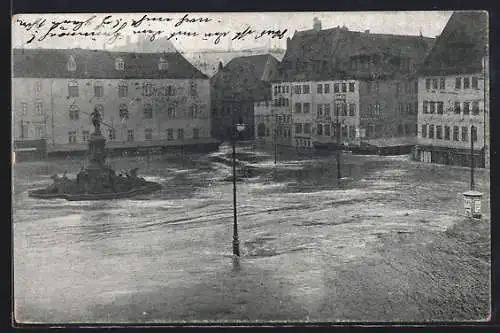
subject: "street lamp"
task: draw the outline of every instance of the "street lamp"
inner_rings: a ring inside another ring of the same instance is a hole
[[[233,234],[233,243],[232,241],[233,249],[233,253],[235,262],[233,263],[238,264],[237,261],[240,255],[239,242],[238,230],[237,225],[237,215],[236,192],[236,140],[240,137],[241,133],[245,130],[246,126],[243,122],[240,117],[240,121],[234,125],[235,127],[232,133],[232,151],[233,173],[233,211],[234,215]]]

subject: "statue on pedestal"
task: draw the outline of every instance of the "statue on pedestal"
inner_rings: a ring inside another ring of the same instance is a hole
[[[101,134],[100,125],[102,121],[102,115],[98,107],[95,107],[93,112],[90,115],[92,123],[95,129],[95,133],[100,135]]]

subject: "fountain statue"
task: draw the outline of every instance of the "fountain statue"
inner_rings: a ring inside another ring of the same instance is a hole
[[[88,144],[88,155],[89,163],[86,169],[82,168],[75,179],[71,180],[66,176],[66,172],[62,177],[56,175],[52,176],[53,183],[46,188],[36,190],[29,192],[29,196],[35,198],[44,199],[63,198],[71,201],[88,200],[116,199],[129,197],[141,194],[146,194],[160,189],[161,185],[157,183],[148,181],[141,177],[137,176],[137,168],[131,170],[124,175],[117,175],[113,169],[105,164],[106,156],[106,150],[105,146],[106,140],[101,133],[102,116],[99,109],[95,108],[90,117],[95,130],[91,135]]]

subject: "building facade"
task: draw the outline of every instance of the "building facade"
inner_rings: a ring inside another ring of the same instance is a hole
[[[48,151],[63,151],[86,150],[88,138],[93,130],[89,115],[96,107],[101,111],[103,118],[102,130],[109,148],[124,148],[200,144],[212,142],[210,135],[210,90],[208,78],[193,67],[177,53],[140,54],[127,52],[114,52],[77,49],[63,50],[45,49],[25,50],[14,50],[14,61],[12,85],[13,97],[13,138],[17,141],[36,139],[46,139]]]
[[[295,33],[293,38],[287,40],[287,52],[273,80],[273,108],[287,112],[292,118],[290,146],[313,148],[326,148],[339,145],[354,146],[370,145],[374,146],[395,145],[407,146],[416,144],[416,137],[418,97],[416,69],[423,56],[427,54],[433,39],[416,36],[403,36],[372,34],[368,31],[363,32],[349,31],[345,26],[323,30],[319,21],[315,21],[314,29]],[[289,87],[289,100],[282,106],[279,100],[284,93],[280,91],[279,86]]]
[[[472,159],[476,167],[489,167],[489,98],[488,94],[489,86],[489,78],[487,42],[487,12],[456,12],[451,17],[437,41],[435,47],[426,60],[420,72],[419,85],[418,144],[413,158],[423,162],[467,166],[471,165]]]
[[[271,86],[269,79],[276,69],[278,65],[278,61],[272,56],[268,54],[234,58],[225,66],[219,65],[219,71],[210,79],[211,83],[212,113],[212,136],[219,140],[226,140],[230,138],[230,133],[231,129],[236,123],[241,121],[248,125],[241,137],[244,139],[255,139],[255,132],[254,103],[260,101],[264,101],[269,99],[271,95]]]

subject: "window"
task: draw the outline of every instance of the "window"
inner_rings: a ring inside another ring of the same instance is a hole
[[[36,102],[35,105],[35,113],[38,114],[43,114],[43,106],[42,102]]]
[[[152,129],[150,129],[146,128],[145,131],[145,140],[152,140]]]
[[[302,124],[298,123],[296,123],[295,126],[295,133],[298,134],[302,133]]]
[[[118,70],[123,71],[124,69],[124,60],[121,58],[116,58],[115,61],[115,69]]]
[[[479,102],[477,101],[473,101],[472,104],[472,111],[474,115],[478,115],[479,113]]]
[[[425,124],[421,126],[421,136],[422,138],[426,138],[427,136],[427,124],[426,126]]]
[[[296,94],[300,94],[302,93],[302,89],[300,85],[296,85],[295,87],[294,85],[294,93]]]
[[[153,117],[153,112],[151,104],[145,104],[143,112],[144,114],[144,118],[147,119],[152,119]]]
[[[326,117],[330,117],[330,104],[324,104],[324,106],[323,110],[324,114]]]
[[[324,124],[323,127],[324,134],[325,136],[329,136],[331,135],[330,130],[330,124]]]
[[[79,112],[80,110],[78,106],[73,104],[73,105],[70,106],[69,111],[69,119],[72,120],[79,120]]]
[[[379,117],[380,113],[381,108],[379,103],[376,103],[374,106],[375,109],[374,112],[377,117],[378,115]]]
[[[429,78],[425,80],[425,84],[426,90],[430,90],[431,86],[431,78],[430,80]]]
[[[76,71],[76,62],[73,56],[70,56],[67,63],[67,67],[68,71]]]
[[[414,102],[413,109],[415,115],[418,114],[418,102]]]
[[[472,88],[474,89],[478,89],[478,77],[472,77]]]
[[[470,78],[468,77],[464,77],[463,82],[463,88],[466,89],[470,89]]]
[[[356,110],[356,104],[352,103],[350,103],[349,106],[349,116],[355,116]]]
[[[68,141],[70,144],[75,143],[76,143],[76,131],[71,131],[69,132],[68,133]]]
[[[319,117],[323,116],[323,106],[322,104],[318,104],[317,107],[317,117]]]
[[[317,84],[317,93],[322,94],[323,92],[323,85],[321,84]]]
[[[184,129],[178,129],[177,132],[177,139],[180,140],[184,140]]]
[[[431,139],[435,138],[434,137],[434,125],[429,125],[428,137]]]
[[[164,57],[160,57],[160,58],[158,66],[159,70],[164,71],[166,71],[168,68],[168,64],[165,58]]]
[[[301,103],[295,103],[295,113],[300,113],[302,112],[301,107],[302,107]]]
[[[338,83],[334,83],[334,93],[336,93],[340,92],[339,88],[339,84]]]
[[[458,126],[454,126],[453,129],[453,140],[455,141],[459,141],[459,128]]]
[[[348,139],[348,126],[346,125],[342,125],[341,132],[341,136],[344,141],[347,137]]]
[[[325,94],[330,93],[330,85],[328,84],[324,84],[324,92]]]
[[[317,127],[317,135],[323,135],[323,126],[322,124],[318,124]]]
[[[441,140],[442,138],[442,127],[441,125],[437,125],[436,128],[436,139],[437,139]]]
[[[411,103],[407,103],[406,106],[406,114],[409,115],[411,114],[411,109],[412,105]]]
[[[196,97],[198,96],[197,85],[196,81],[194,79],[190,81],[190,94],[192,97]]]
[[[468,128],[466,126],[462,126],[462,141],[468,141]]]
[[[122,82],[119,84],[118,91],[118,96],[121,97],[127,97],[128,93],[128,86],[126,82]]]
[[[104,88],[102,82],[98,82],[100,81],[96,82],[95,81],[94,88],[94,96],[97,97],[102,97],[104,95],[103,90]]]
[[[21,104],[21,109],[22,115],[26,115],[27,113],[28,106],[27,103],[23,102]]]
[[[153,87],[151,83],[147,83],[143,84],[143,95],[146,96],[151,96],[153,93]]]
[[[404,115],[404,107],[403,103],[398,103],[398,111],[399,115]]]
[[[471,137],[474,142],[477,142],[477,128],[475,126],[471,126]]]
[[[351,139],[355,139],[356,133],[355,127],[354,125],[350,125],[349,128],[349,136]]]
[[[350,84],[349,82],[349,92],[354,92],[355,90],[355,85],[352,81]]]
[[[404,124],[404,131],[406,135],[409,135],[411,130],[410,125],[411,124]]]
[[[426,114],[428,113],[429,103],[428,101],[423,101],[423,113]]]
[[[441,90],[445,90],[445,79],[443,78],[440,79],[439,89]]]
[[[347,111],[347,107],[346,103],[340,103],[337,105],[340,109],[340,112],[341,116],[347,116],[348,112]]]
[[[176,116],[176,110],[174,106],[169,106],[167,110],[167,117],[170,118],[175,118]],[[221,108],[221,116],[223,113],[223,108]],[[228,109],[228,115],[230,112],[229,107]]]
[[[311,132],[311,124],[309,123],[305,123],[304,126],[304,134],[310,134]]]
[[[438,79],[436,78],[432,80],[432,89],[437,90],[438,88]]]
[[[308,85],[304,85],[302,86],[303,92],[303,94],[308,94],[310,91],[310,86]]]
[[[68,91],[69,97],[78,97],[79,95],[79,87],[77,82],[75,81],[70,81],[68,85]]]
[[[198,128],[194,128],[193,131],[193,138],[195,139],[199,139],[200,130]]]
[[[470,111],[470,103],[468,102],[464,102],[463,105],[463,114],[465,115],[469,115]]]
[[[444,108],[444,103],[442,102],[437,102],[437,113],[439,114],[443,114]]]
[[[197,118],[199,115],[199,109],[197,105],[192,105],[190,109],[190,114],[191,118]]]
[[[342,92],[347,92],[347,84],[346,83],[342,83]]]
[[[404,131],[403,126],[402,124],[399,124],[397,130],[399,136],[402,136],[403,134],[403,129]]]
[[[129,128],[127,135],[128,133],[127,137],[127,141],[132,142],[130,141],[134,141],[134,131],[130,129]]]
[[[44,136],[44,127],[39,125],[38,125],[34,127],[35,131],[35,137],[38,138],[43,138]]]
[[[400,92],[400,84],[398,81],[396,84],[396,94],[399,94]]]
[[[428,104],[430,104],[430,114],[434,114],[435,112],[436,107],[436,103],[433,101],[432,101]]]
[[[90,131],[82,131],[82,141],[86,142],[87,141],[88,141],[90,137],[89,132]]]
[[[41,91],[42,86],[42,82],[39,80],[38,79],[35,83],[35,92],[38,93]]]
[[[454,112],[455,114],[459,114],[461,113],[461,109],[460,102],[454,102]]]
[[[461,78],[459,77],[457,77],[455,83],[455,89],[461,89]]]
[[[449,126],[445,126],[444,131],[444,139],[446,140],[450,140],[450,128]]]
[[[303,106],[303,113],[309,113],[310,111],[310,103],[304,103]]]
[[[110,128],[108,128],[108,136],[109,140],[115,140],[116,138],[116,131],[114,129]]]

